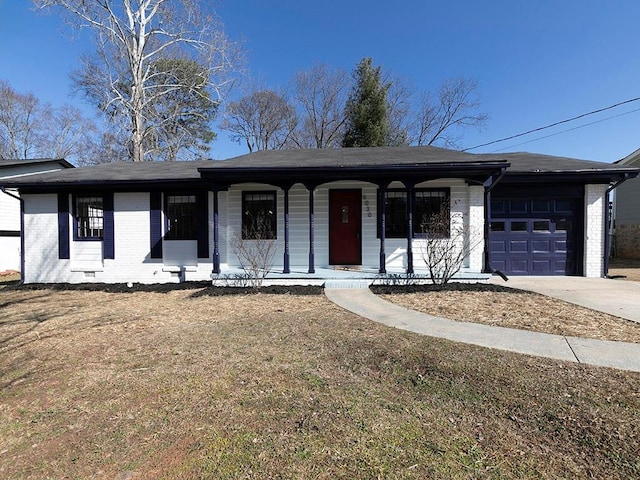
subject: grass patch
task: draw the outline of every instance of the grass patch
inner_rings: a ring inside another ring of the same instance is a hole
[[[640,424],[640,374],[534,358],[415,335],[378,325],[339,309],[320,295],[272,295],[196,296],[200,289],[122,294],[102,291],[39,289],[0,288],[0,478],[115,478],[119,475],[145,479],[250,478],[350,479],[391,478],[639,478]]]

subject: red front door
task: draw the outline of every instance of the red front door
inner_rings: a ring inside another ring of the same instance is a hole
[[[361,228],[362,224],[361,211],[361,190],[329,190],[329,263],[333,265],[361,265]]]

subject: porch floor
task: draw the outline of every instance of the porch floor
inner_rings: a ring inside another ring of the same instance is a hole
[[[432,282],[426,269],[416,269],[414,274],[408,275],[404,269],[396,269],[388,268],[386,274],[380,274],[377,267],[353,266],[339,266],[319,267],[315,268],[315,273],[308,273],[307,267],[298,267],[292,266],[289,273],[282,273],[282,269],[274,269],[268,273],[263,282],[264,286],[275,285],[315,285],[327,288],[367,288],[373,284],[403,285],[408,284],[427,284]],[[236,286],[245,286],[248,282],[247,274],[243,269],[236,267],[222,268],[221,274],[211,274],[213,285]],[[454,282],[487,282],[492,274],[479,273],[463,269],[453,277]]]

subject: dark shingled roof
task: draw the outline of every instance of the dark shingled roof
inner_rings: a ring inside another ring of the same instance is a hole
[[[34,159],[0,159],[0,168],[11,167],[25,165],[29,165],[51,163],[56,163],[66,168],[73,168],[73,165],[64,159],[44,158],[36,158]]]
[[[618,165],[600,162],[539,154],[535,154],[524,152],[517,152],[515,153],[487,154],[478,154],[475,156],[488,160],[495,160],[500,159],[508,161],[511,165],[508,170],[508,173],[528,173],[549,172],[566,173],[589,172],[614,171],[620,170]]]
[[[375,147],[327,149],[266,150],[244,155],[220,162],[215,168],[257,168],[261,167],[280,168],[297,168],[304,167],[323,168],[368,167],[398,165],[413,165],[447,163],[469,163],[481,161],[477,155],[429,146],[423,147]]]
[[[189,162],[141,162],[137,163],[129,162],[109,163],[41,174],[35,177],[11,179],[10,183],[15,186],[45,184],[74,184],[93,183],[124,182],[138,183],[142,182],[193,181],[201,178],[198,168],[219,162],[211,160],[202,160]]]
[[[2,186],[17,187],[69,186],[80,185],[88,186],[112,183],[121,185],[152,184],[162,185],[182,182],[197,183],[202,181],[201,171],[206,172],[208,178],[214,178],[217,170],[222,177],[225,171],[240,171],[244,169],[255,172],[261,169],[286,170],[290,173],[307,169],[325,169],[333,171],[362,168],[367,168],[373,171],[379,168],[397,166],[405,169],[425,167],[430,169],[454,165],[458,167],[466,165],[470,168],[481,168],[483,164],[492,165],[508,163],[507,176],[536,173],[583,174],[621,175],[626,172],[637,173],[639,169],[604,163],[561,157],[527,153],[474,154],[428,146],[418,147],[388,147],[366,148],[280,150],[262,151],[225,160],[206,160],[187,162],[171,162],[115,163],[57,171],[28,178],[11,179],[4,182]]]

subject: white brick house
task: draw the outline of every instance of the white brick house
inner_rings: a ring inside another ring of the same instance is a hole
[[[389,147],[330,150],[264,151],[224,161],[104,164],[5,182],[6,187],[18,188],[23,199],[25,283],[137,282],[150,283],[207,280],[241,271],[234,242],[243,237],[250,242],[274,242],[274,283],[320,283],[336,270],[347,269],[377,275],[426,272],[420,254],[424,236],[421,226],[436,212],[448,209],[451,229],[460,223],[469,235],[479,236],[465,258],[462,276],[476,279],[497,269],[508,275],[573,275],[600,276],[604,274],[604,195],[609,186],[625,176],[636,176],[640,170],[593,162],[531,154],[476,155],[430,147]],[[266,236],[254,236],[258,218]]]
[[[16,192],[8,191],[0,191],[0,272],[11,270],[21,270],[21,228],[20,199]],[[66,161],[61,159],[29,159],[25,160],[0,160],[0,182],[20,177],[55,171],[73,167]]]

